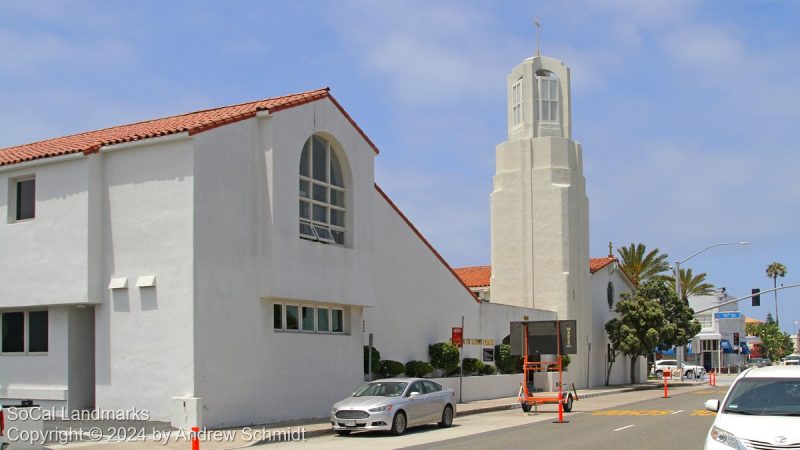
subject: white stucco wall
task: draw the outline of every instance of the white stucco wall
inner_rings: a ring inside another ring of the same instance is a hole
[[[0,247],[6,257],[0,258],[0,307],[12,307],[99,302],[100,298],[89,296],[89,219],[88,204],[89,164],[86,157],[52,164],[39,164],[15,169],[13,165],[0,171]],[[9,211],[9,201],[15,190],[12,186],[16,178],[35,175],[35,218],[23,221],[13,222],[13,211]]]
[[[149,411],[153,420],[169,420],[169,398],[194,392],[193,314],[193,255],[193,149],[191,139],[100,153],[91,157],[102,158],[102,201],[103,247],[101,264],[104,270],[102,280],[106,287],[112,277],[127,277],[128,287],[124,289],[104,290],[104,302],[95,309],[96,407],[104,409],[121,409],[135,407]],[[139,276],[156,275],[156,287],[135,287]]]
[[[600,386],[605,384],[608,367],[608,337],[604,327],[606,323],[616,316],[613,309],[619,300],[622,293],[633,291],[633,286],[615,262],[591,274],[592,306],[593,321],[595,325],[592,331],[592,344],[590,368],[590,386]],[[624,355],[619,355],[613,364],[609,380],[609,385],[630,384],[630,358]],[[637,363],[636,371],[639,380],[646,380],[646,361],[645,357],[640,357]],[[609,281],[614,286],[614,297],[613,306],[609,307],[607,300],[607,290]]]
[[[70,307],[66,306],[48,307],[48,354],[14,355],[0,354],[0,404],[19,404],[19,400],[31,399],[37,403],[51,407],[67,407],[66,403],[68,391],[68,319]]]
[[[375,153],[331,102],[327,99],[280,112],[265,118],[250,119],[203,133],[194,137],[196,181],[195,211],[196,299],[196,396],[202,398],[204,426],[228,426],[326,416],[331,405],[355,390],[363,382],[361,339],[362,306],[374,301],[371,197],[373,193],[372,164]],[[298,184],[300,155],[305,142],[314,132],[335,139],[346,174],[349,236],[346,247],[330,246],[298,238]],[[287,301],[312,305],[327,304],[344,307],[346,317],[344,335],[273,331],[273,303]]]

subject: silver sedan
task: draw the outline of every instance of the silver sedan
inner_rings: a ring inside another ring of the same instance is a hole
[[[428,379],[412,378],[394,378],[374,381],[365,385],[351,396],[333,405],[331,412],[331,424],[335,432],[341,435],[347,435],[354,431],[363,431],[384,430],[400,436],[409,427],[437,422],[440,427],[451,427],[456,410],[454,391]]]

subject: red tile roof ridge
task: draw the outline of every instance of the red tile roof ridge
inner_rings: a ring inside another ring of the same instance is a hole
[[[133,126],[140,125],[161,120],[171,119],[179,117],[208,112],[228,108],[238,107],[261,102],[278,100],[289,97],[303,95],[311,96],[320,94],[324,91],[329,93],[330,87],[324,87],[322,88],[262,99],[208,108],[177,114],[170,115],[134,122],[121,124],[59,136],[21,144],[0,148],[0,151],[8,150],[20,147],[44,143],[52,140],[75,137],[88,134],[106,131],[126,126]],[[256,108],[256,110],[265,110],[268,108]],[[175,133],[163,133],[166,135]]]
[[[477,303],[480,303],[480,301],[453,268],[421,233],[411,221],[375,182],[374,187],[375,189],[395,211],[401,218],[411,229],[418,237],[429,249],[434,255],[457,280]]]

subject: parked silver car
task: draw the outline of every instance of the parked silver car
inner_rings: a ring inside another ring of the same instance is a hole
[[[440,427],[451,427],[456,411],[456,403],[454,391],[428,379],[412,378],[393,378],[374,381],[365,385],[351,396],[333,405],[331,412],[331,425],[335,432],[341,435],[347,435],[354,431],[363,431],[384,430],[400,436],[408,427],[437,422]]]

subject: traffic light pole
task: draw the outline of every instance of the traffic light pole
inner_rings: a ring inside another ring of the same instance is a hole
[[[695,311],[693,316],[696,316],[702,313],[713,310],[726,305],[738,302],[742,300],[748,299],[753,297],[753,296],[789,288],[800,287],[800,284],[793,284],[779,287],[758,292],[759,293],[752,294],[721,303],[714,306]]]

